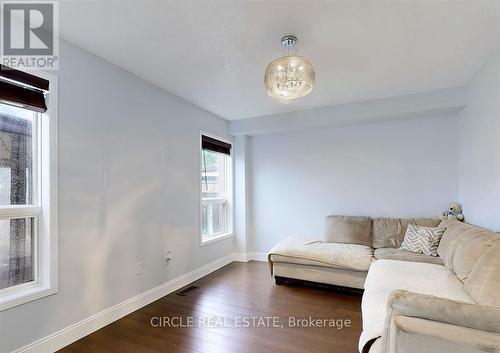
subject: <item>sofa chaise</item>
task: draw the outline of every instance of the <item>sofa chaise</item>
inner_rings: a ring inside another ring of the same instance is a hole
[[[278,284],[285,278],[289,278],[347,287],[364,289],[362,304],[363,330],[359,342],[359,351],[365,353],[405,353],[500,352],[500,235],[482,228],[452,220],[377,218],[337,216],[328,216],[326,224],[326,234],[323,240],[306,242],[296,239],[288,239],[276,245],[269,254],[270,265]],[[438,256],[436,257],[399,250],[408,223],[435,227],[446,228],[438,248]]]
[[[442,264],[440,259],[397,249],[403,240],[406,229],[409,223],[418,225],[435,227],[440,223],[440,219],[416,218],[378,218],[343,216],[328,216],[325,223],[325,239],[330,241],[321,240],[306,242],[301,239],[293,238],[288,238],[274,246],[270,252],[268,258],[272,272],[278,284],[284,279],[295,279],[352,288],[363,289],[368,270],[372,262],[377,259],[388,259],[435,263]]]

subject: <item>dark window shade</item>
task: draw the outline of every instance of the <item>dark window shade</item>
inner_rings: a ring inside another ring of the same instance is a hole
[[[42,113],[46,111],[47,109],[45,102],[45,98],[43,92],[23,88],[19,86],[1,81],[0,82],[0,103],[3,103],[11,105],[20,107]]]
[[[0,64],[0,77],[14,81],[24,85],[28,85],[38,90],[47,91],[49,90],[49,81],[45,79],[17,70],[8,67]]]
[[[225,154],[230,155],[231,148],[231,144],[222,141],[203,135],[202,136],[202,149]]]
[[[0,103],[3,103],[43,113],[47,110],[44,93],[49,90],[49,81],[20,71],[8,68],[5,66],[1,65],[0,70]]]

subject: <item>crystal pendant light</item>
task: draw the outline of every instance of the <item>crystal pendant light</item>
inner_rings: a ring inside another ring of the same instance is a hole
[[[286,100],[291,100],[306,96],[312,91],[315,81],[315,72],[311,63],[303,57],[298,55],[298,50],[294,47],[298,39],[294,36],[289,35],[282,38],[281,42],[284,48],[283,56],[273,61],[267,66],[265,74],[265,83],[268,95],[273,98],[281,101]]]

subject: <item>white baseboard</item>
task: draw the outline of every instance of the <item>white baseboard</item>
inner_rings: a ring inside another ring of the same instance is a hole
[[[104,310],[81,321],[23,347],[12,352],[13,353],[41,353],[54,352],[115,321],[197,280],[234,261],[242,262],[255,261],[267,261],[267,253],[248,252],[250,253],[234,253],[197,269],[138,295],[123,302]]]
[[[268,260],[268,253],[251,252],[247,254],[247,255],[250,261],[258,261],[267,262]]]
[[[247,253],[237,253],[233,254],[234,258],[234,261],[242,262],[255,261],[260,261],[267,262],[267,258],[268,254],[267,253],[249,252]]]
[[[230,254],[218,260],[197,269],[138,295],[125,301],[100,312],[90,317],[34,342],[11,353],[41,353],[54,352],[119,319],[193,282],[236,260],[235,259],[235,254]]]
[[[248,253],[234,253],[233,256],[234,261],[239,262],[248,262],[249,260],[247,254]]]

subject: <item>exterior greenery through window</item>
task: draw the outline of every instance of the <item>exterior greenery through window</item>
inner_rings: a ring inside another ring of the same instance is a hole
[[[232,220],[231,217],[231,188],[232,184],[231,175],[231,155],[214,151],[207,148],[202,148],[200,157],[201,167],[201,210],[200,214],[201,220],[201,231],[202,243],[231,233]]]

